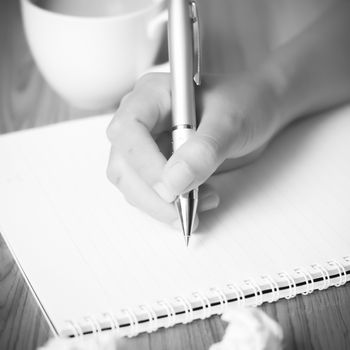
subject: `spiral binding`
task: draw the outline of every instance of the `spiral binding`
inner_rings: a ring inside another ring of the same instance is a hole
[[[69,329],[73,331],[72,332],[73,336],[77,338],[83,336],[84,333],[78,323],[73,320],[66,320],[65,322]]]
[[[261,281],[251,279],[243,281],[243,285],[227,284],[224,289],[217,287],[210,288],[207,293],[200,291],[193,292],[190,298],[179,296],[171,300],[165,299],[157,302],[154,307],[147,305],[140,305],[137,312],[131,309],[124,309],[120,311],[123,316],[119,318],[109,311],[102,314],[103,321],[91,315],[84,318],[81,323],[70,319],[66,321],[66,331],[72,337],[80,337],[88,333],[98,334],[106,330],[112,330],[116,332],[124,332],[131,337],[136,335],[141,331],[152,332],[161,327],[169,328],[179,322],[179,316],[184,314],[183,324],[191,323],[194,319],[204,319],[214,314],[224,313],[230,304],[258,306],[265,302],[273,303],[283,297],[287,299],[294,298],[298,292],[304,295],[308,295],[317,289],[323,290],[333,286],[340,287],[346,283],[350,274],[350,256],[346,256],[341,260],[329,260],[324,266],[317,264],[310,265],[310,269],[300,268],[293,270],[292,274],[285,271],[280,272],[275,279],[269,275],[261,276]],[[128,320],[128,324],[122,324],[121,320]],[[147,319],[141,319],[145,314]],[[141,327],[144,323],[146,327]]]
[[[138,334],[139,326],[138,320],[136,314],[130,309],[123,309],[122,312],[128,318],[130,327],[131,327],[129,337],[132,337]]]
[[[280,299],[280,294],[278,285],[275,279],[268,275],[264,276],[261,276],[262,280],[266,281],[269,286],[271,287],[272,295],[270,300],[267,301],[270,303],[274,302]]]
[[[345,284],[347,280],[345,267],[337,261],[335,260],[333,260],[328,262],[328,265],[332,267],[336,267],[337,270],[339,275],[339,282],[334,285],[337,287],[339,287]]]
[[[114,313],[107,312],[105,313],[102,314],[102,315],[104,318],[109,320],[110,324],[110,329],[117,332],[121,329],[120,328],[119,324],[117,320],[113,314]]]
[[[94,334],[100,333],[102,331],[101,326],[97,320],[94,316],[91,315],[84,318],[84,319],[91,327],[93,335]]]
[[[182,323],[185,324],[192,322],[194,320],[194,316],[193,309],[190,302],[187,298],[182,296],[179,296],[175,298],[175,301],[181,304],[182,305],[185,312],[185,321]]]
[[[210,301],[208,297],[203,293],[199,291],[196,292],[194,292],[193,295],[196,299],[199,299],[201,304],[202,310],[203,312],[201,317],[199,318],[203,320],[211,316],[212,314],[211,308],[212,309]]]
[[[158,321],[156,313],[152,307],[148,305],[140,305],[139,307],[141,311],[145,311],[148,317],[149,327],[149,328],[147,332],[150,333],[158,329]]]
[[[260,287],[256,282],[255,280],[251,279],[249,279],[244,282],[246,286],[247,286],[253,290],[255,297],[255,302],[253,306],[258,307],[256,306],[260,306],[263,302],[262,295],[262,291]]]
[[[176,323],[176,313],[174,308],[171,304],[167,299],[163,299],[165,300],[158,301],[158,303],[157,304],[162,307],[166,310],[166,312],[168,323],[169,324],[165,325],[165,328],[168,328],[174,326]]]
[[[331,284],[329,272],[322,266],[318,264],[315,264],[311,266],[313,269],[319,272],[320,272],[321,276],[323,280],[323,284],[322,287],[319,288],[319,290],[324,290],[330,287]]]
[[[309,272],[302,268],[297,268],[296,270],[295,268],[295,273],[302,276],[305,282],[306,288],[306,290],[301,294],[306,295],[311,294],[314,290],[315,289],[314,282],[313,278]]]
[[[297,294],[297,289],[295,280],[293,279],[289,273],[284,271],[284,272],[279,273],[280,278],[285,279],[287,279],[286,280],[288,284],[288,289],[289,293],[286,297],[288,300],[295,297]]]
[[[226,286],[229,291],[233,291],[236,297],[237,302],[239,306],[244,306],[245,304],[245,295],[243,289],[236,285],[232,284],[227,284]]]
[[[221,308],[220,312],[217,313],[220,314],[221,314],[225,312],[228,304],[228,300],[224,292],[218,287],[214,287],[209,290],[218,297],[220,304]]]

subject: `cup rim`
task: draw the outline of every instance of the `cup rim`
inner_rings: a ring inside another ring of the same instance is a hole
[[[100,21],[117,20],[115,19],[122,20],[128,20],[141,15],[158,9],[161,10],[165,9],[168,0],[154,0],[154,3],[137,10],[122,14],[115,14],[99,16],[85,16],[66,14],[52,11],[44,8],[34,3],[33,0],[21,0],[22,4],[25,4],[30,7],[37,11],[41,12],[48,15],[64,19],[74,19],[74,21],[80,20],[81,21]]]

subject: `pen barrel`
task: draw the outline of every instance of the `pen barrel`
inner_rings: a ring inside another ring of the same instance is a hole
[[[195,91],[194,84],[194,58],[193,35],[193,25],[190,13],[190,5],[188,0],[170,0],[169,9],[169,27],[168,34],[170,66],[171,66],[172,104],[173,126],[190,125],[195,129],[196,125]]]

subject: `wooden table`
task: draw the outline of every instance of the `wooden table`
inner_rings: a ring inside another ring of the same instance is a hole
[[[23,33],[18,2],[14,0],[0,0],[0,133],[7,132],[89,115],[88,114],[70,107],[50,89],[39,74],[30,54]],[[265,311],[282,325],[285,335],[285,349],[350,349],[350,284],[337,289],[333,288],[323,292],[316,292],[307,297],[301,296],[289,301],[282,300],[277,303],[261,306]],[[31,350],[45,343],[49,336],[49,329],[23,279],[1,236],[0,237],[0,350],[22,349]],[[209,320],[195,322],[186,326],[182,325],[166,330],[161,330],[151,335],[145,334],[130,340],[128,344],[130,349],[151,349],[155,350],[176,349],[208,349],[209,345],[217,341],[222,337],[225,325],[217,316]],[[210,6],[204,27],[211,28],[206,31],[209,44],[206,47],[205,65],[214,71],[220,66],[211,64],[226,55],[225,46],[217,39],[230,36],[230,32],[220,33],[220,23],[225,22],[224,18],[232,13],[230,0],[202,0],[203,7]],[[279,0],[278,5],[285,1]]]

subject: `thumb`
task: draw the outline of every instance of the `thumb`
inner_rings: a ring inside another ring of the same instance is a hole
[[[224,159],[223,154],[217,141],[208,135],[204,135],[197,132],[184,144],[174,153],[165,166],[162,176],[162,181],[167,188],[175,195],[179,195],[197,187],[208,179]]]
[[[162,176],[163,193],[173,194],[165,197],[168,199],[173,199],[178,195],[197,187],[206,181],[216,170],[226,158],[233,144],[238,145],[240,137],[238,137],[241,126],[241,118],[235,118],[231,115],[225,117],[217,118],[212,115],[207,117],[203,116],[202,121],[196,133],[174,153],[165,166]]]

